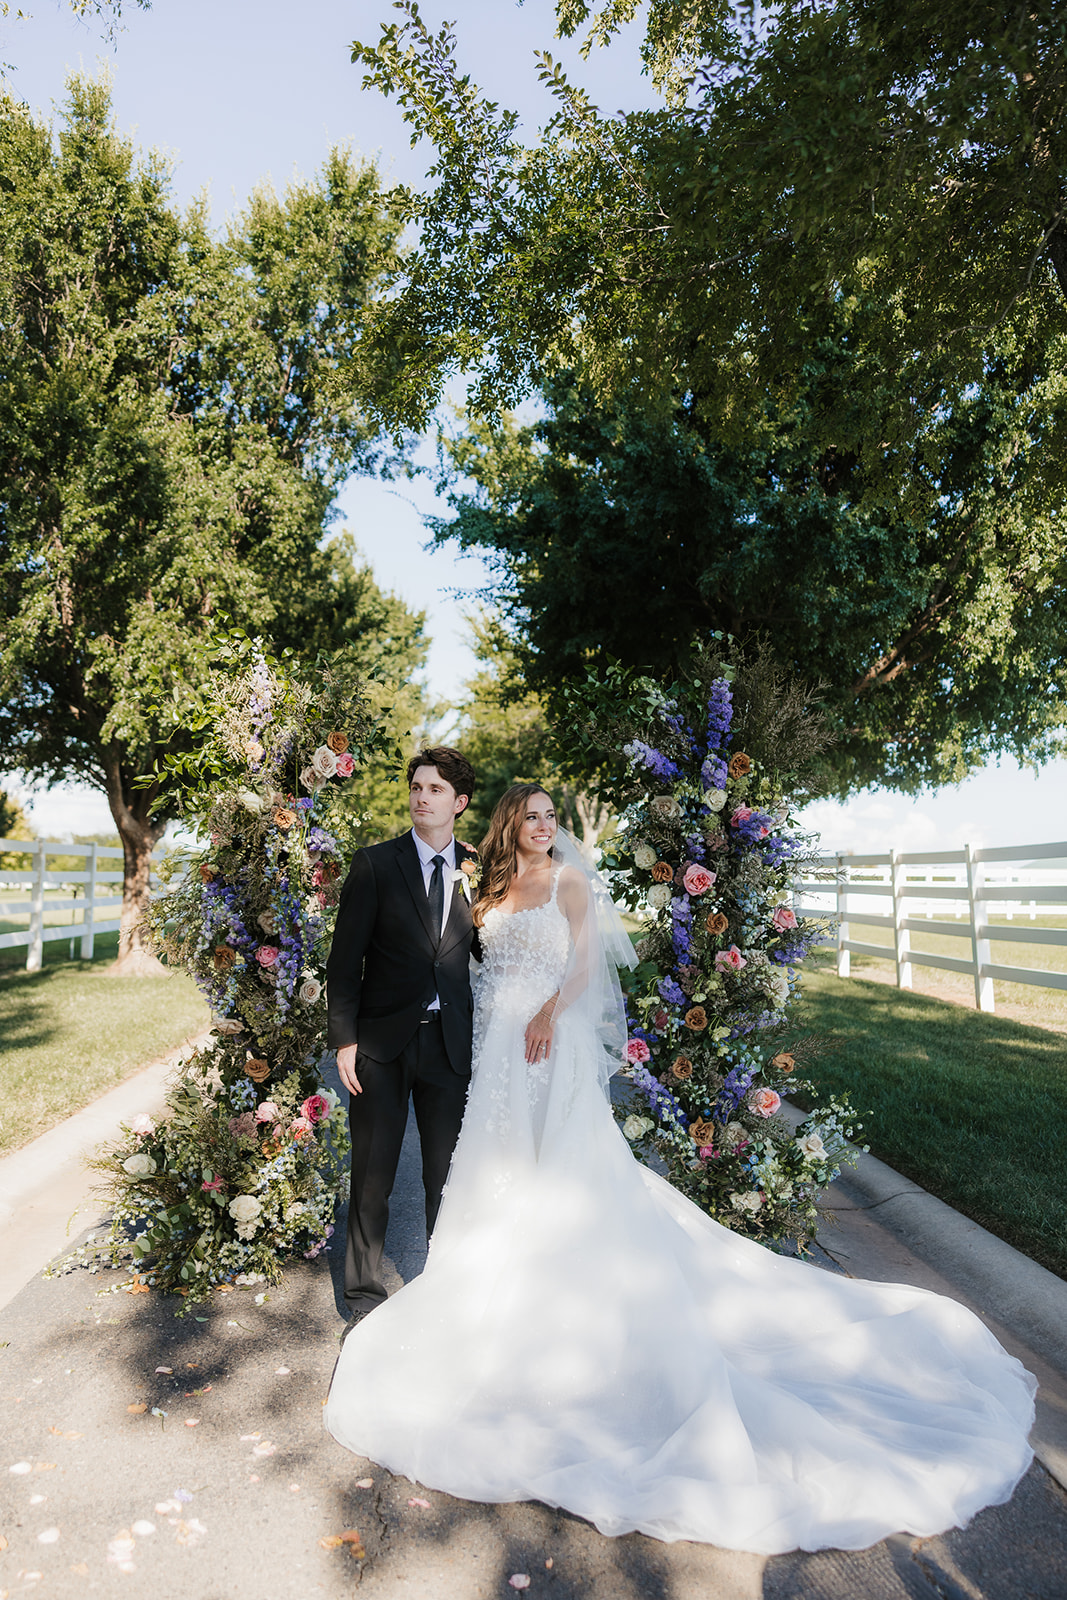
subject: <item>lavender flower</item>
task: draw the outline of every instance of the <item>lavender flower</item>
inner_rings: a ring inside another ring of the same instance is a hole
[[[718,789],[725,789],[728,776],[728,763],[723,757],[710,754],[701,766],[701,780],[705,790]]]
[[[667,976],[660,980],[657,984],[658,991],[662,999],[668,1003],[679,1006],[684,1006],[688,1004],[687,997],[681,988],[671,977]]]
[[[673,897],[671,904],[672,932],[672,944],[677,961],[683,965],[688,963],[692,952],[692,948],[689,930],[692,922],[692,905],[687,895]]]
[[[721,678],[713,681],[710,687],[707,705],[708,716],[707,727],[707,739],[709,751],[721,748],[726,741],[731,726],[733,709],[731,692],[728,682]],[[714,787],[723,787],[721,783]]]

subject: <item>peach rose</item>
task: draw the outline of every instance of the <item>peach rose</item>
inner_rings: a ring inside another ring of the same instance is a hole
[[[684,1023],[691,1031],[698,1032],[703,1030],[707,1025],[707,1016],[703,1006],[697,1005],[685,1013]]]
[[[216,971],[222,972],[230,970],[236,961],[236,953],[233,948],[226,945],[216,946],[213,953],[213,963]]]
[[[752,762],[748,755],[743,752],[736,752],[731,758],[728,764],[728,773],[731,778],[737,779],[748,774],[752,767]]]
[[[660,883],[668,883],[672,881],[674,876],[674,869],[666,861],[658,860],[654,865],[652,869],[652,875],[655,882]]]
[[[296,819],[295,813],[287,808],[278,808],[273,812],[272,819],[276,825],[284,832],[291,828]]]
[[[340,732],[334,731],[327,736],[326,744],[333,753],[339,756],[344,754],[348,751],[349,743],[347,736]]]
[[[786,1076],[795,1069],[796,1064],[795,1057],[789,1052],[780,1052],[771,1059],[770,1067]]]
[[[690,863],[686,868],[683,878],[683,884],[689,894],[698,896],[704,894],[716,882],[716,874],[695,863]]]
[[[753,1110],[762,1117],[769,1117],[777,1111],[781,1104],[781,1097],[774,1091],[768,1088],[761,1088],[754,1091],[749,1098],[749,1102]]]
[[[689,1126],[689,1134],[694,1143],[699,1146],[711,1145],[714,1138],[715,1129],[713,1122],[709,1121],[698,1120]]]
[[[721,912],[711,913],[706,919],[705,924],[706,931],[713,936],[718,936],[727,931],[729,925],[728,918]]]
[[[268,1062],[261,1058],[248,1058],[245,1063],[244,1069],[247,1075],[256,1083],[264,1082],[270,1075],[270,1067]]]

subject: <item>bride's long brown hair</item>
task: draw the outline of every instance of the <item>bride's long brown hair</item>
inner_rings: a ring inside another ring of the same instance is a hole
[[[521,783],[510,786],[494,807],[487,833],[479,845],[481,876],[478,898],[473,909],[473,919],[475,927],[481,927],[487,912],[506,898],[511,886],[517,866],[517,841],[532,795],[543,794],[551,801],[551,797],[541,784],[534,783]]]

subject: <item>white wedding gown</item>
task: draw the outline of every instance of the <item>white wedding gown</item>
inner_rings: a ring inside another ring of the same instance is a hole
[[[484,962],[476,993],[474,1073],[467,1110],[425,1270],[355,1328],[341,1351],[324,1417],[331,1434],[347,1448],[428,1487],[479,1502],[535,1500],[576,1513],[610,1536],[638,1530],[663,1540],[692,1539],[759,1553],[867,1546],[898,1530],[926,1536],[966,1522],[979,1508],[1006,1500],[1029,1464],[1034,1382],[968,1309],[921,1289],[846,1279],[774,1253],[719,1226],[634,1159],[597,1080],[590,1031],[577,1006],[559,1015],[550,1063],[534,1068],[524,1062],[524,1026],[560,985],[571,950],[569,927],[553,896],[545,906],[511,915],[490,911],[482,933]]]

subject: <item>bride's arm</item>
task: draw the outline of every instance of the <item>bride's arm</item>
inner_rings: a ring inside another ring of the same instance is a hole
[[[589,980],[589,955],[590,919],[593,908],[587,882],[580,872],[568,867],[562,871],[557,891],[558,902],[569,923],[573,947],[572,957],[562,986],[542,1006],[528,1024],[525,1035],[525,1058],[529,1064],[546,1058],[551,1048],[554,1024],[560,1013],[574,1003],[587,988]]]

